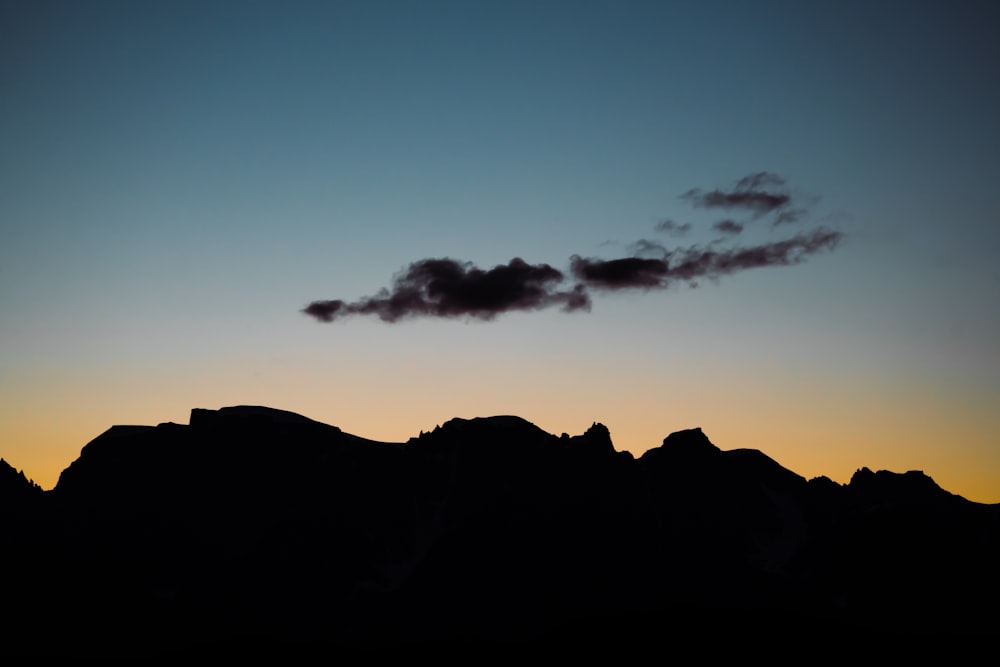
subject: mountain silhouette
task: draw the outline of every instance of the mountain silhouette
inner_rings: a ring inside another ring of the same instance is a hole
[[[0,511],[8,511],[22,504],[29,503],[42,493],[42,489],[31,480],[25,477],[23,471],[17,471],[4,459],[0,457],[0,507]]]
[[[709,630],[762,646],[792,635],[814,642],[972,640],[996,637],[1000,588],[1000,506],[974,503],[941,489],[926,474],[859,469],[845,486],[824,477],[806,480],[755,449],[721,450],[699,428],[673,433],[639,458],[615,450],[608,428],[596,423],[583,434],[555,436],[516,416],[452,420],[401,444],[367,440],[294,413],[256,406],[193,410],[188,425],[114,426],[87,444],[50,491],[42,491],[0,460],[0,513],[6,609],[16,611],[4,625],[0,645],[16,655],[143,658],[218,650],[223,655],[326,648],[429,645],[638,646],[642,641],[683,645]]]

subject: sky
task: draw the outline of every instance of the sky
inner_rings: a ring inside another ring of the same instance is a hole
[[[580,434],[595,421],[607,425],[617,448],[640,455],[674,431],[699,426],[720,449],[757,448],[806,478],[824,475],[845,484],[857,468],[925,471],[944,488],[978,502],[1000,503],[1000,77],[999,4],[989,2],[554,1],[172,2],[1,0],[0,16],[0,456],[48,489],[84,446],[113,424],[187,423],[191,409],[250,404],[287,409],[367,438],[400,442],[454,418],[516,414],[553,433]]]

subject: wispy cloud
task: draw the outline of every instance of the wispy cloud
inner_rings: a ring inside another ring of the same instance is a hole
[[[712,228],[717,231],[727,235],[736,235],[742,232],[744,227],[744,225],[728,219],[717,222],[711,226]]]
[[[692,225],[689,223],[680,224],[671,219],[665,219],[656,224],[655,229],[673,236],[684,236],[691,230]]]
[[[665,256],[669,254],[668,249],[662,244],[658,242],[646,239],[641,239],[627,246],[634,256],[648,255]]]
[[[588,287],[603,290],[666,288],[676,281],[689,282],[702,278],[717,278],[747,269],[798,264],[817,252],[834,249],[843,237],[838,231],[821,228],[783,240],[751,246],[719,250],[697,246],[671,252],[663,260],[632,257],[607,260],[575,256],[571,258],[572,274]]]
[[[773,223],[775,226],[783,224],[788,224],[801,221],[807,213],[806,208],[794,208],[790,209],[784,210],[776,213]]]
[[[706,192],[699,189],[692,189],[680,196],[689,201],[696,207],[710,209],[716,208],[725,210],[740,209],[749,211],[759,216],[778,211],[788,206],[792,201],[792,196],[781,190],[785,183],[784,178],[769,172],[759,172],[739,179],[731,190],[716,189]]]

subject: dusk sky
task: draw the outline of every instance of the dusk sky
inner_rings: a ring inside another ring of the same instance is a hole
[[[580,434],[596,421],[607,424],[617,448],[639,455],[676,430],[700,426],[721,449],[757,448],[805,478],[824,475],[845,484],[857,468],[925,471],[946,489],[983,503],[1000,499],[1000,2],[549,2],[545,1],[185,2],[1,0],[0,13],[0,456],[48,489],[86,443],[114,424],[187,423],[190,409],[252,404],[290,410],[371,439],[402,442],[451,418],[516,414],[553,433]]]

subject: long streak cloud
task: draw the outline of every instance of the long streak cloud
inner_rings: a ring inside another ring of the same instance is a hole
[[[695,247],[670,252],[664,259],[650,259],[634,257],[606,260],[573,256],[571,260],[572,274],[589,287],[605,290],[615,290],[627,288],[665,288],[676,281],[690,282],[702,278],[716,278],[753,268],[790,265],[802,262],[810,255],[835,248],[842,236],[840,232],[823,228],[772,243],[722,250]]]
[[[619,291],[665,289],[679,282],[694,285],[698,279],[723,277],[748,269],[799,264],[818,252],[834,250],[842,239],[842,232],[820,227],[777,240],[751,245],[719,247],[719,239],[708,245],[669,249],[659,242],[642,239],[632,244],[633,256],[610,259],[570,256],[568,273],[546,264],[530,264],[519,257],[487,270],[449,258],[428,258],[411,263],[395,276],[390,287],[352,302],[339,299],[312,301],[301,312],[325,323],[353,316],[373,316],[390,323],[416,317],[492,319],[506,312],[560,308],[567,312],[591,310],[591,289],[604,293]],[[742,209],[754,220],[770,214],[773,226],[800,222],[807,212],[783,188],[785,179],[769,172],[758,172],[739,179],[731,190],[691,190],[680,196],[698,208]],[[714,224],[712,229],[734,238],[744,229],[744,223],[728,219]],[[667,220],[656,225],[656,230],[672,235],[692,229],[689,223],[680,224]],[[639,256],[658,253],[659,257]]]
[[[486,270],[448,258],[422,260],[412,264],[395,278],[391,290],[382,289],[377,295],[352,302],[333,300],[312,302],[302,311],[321,321],[328,322],[349,315],[374,315],[387,322],[418,316],[447,317],[469,316],[487,320],[507,311],[530,310],[559,306],[568,311],[590,309],[590,298],[580,285],[566,290],[558,289],[566,279],[562,272],[546,264],[531,265],[517,257],[508,263]]]

